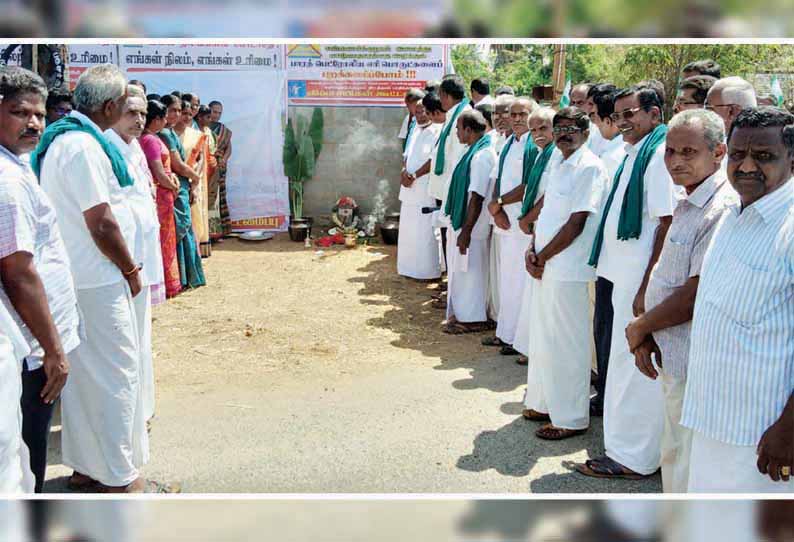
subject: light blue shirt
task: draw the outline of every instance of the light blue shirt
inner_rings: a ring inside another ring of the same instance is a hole
[[[789,180],[786,184],[742,210],[738,204],[730,206],[718,226],[704,260],[693,318],[688,380],[685,395],[681,424],[718,441],[737,446],[756,446],[764,432],[779,418],[794,389],[794,181]]]

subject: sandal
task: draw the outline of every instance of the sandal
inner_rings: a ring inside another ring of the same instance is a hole
[[[487,337],[482,340],[481,343],[484,346],[502,347],[507,345],[502,340],[495,336]]]
[[[67,484],[67,490],[75,492],[93,492],[99,484],[99,482],[79,473],[74,472],[70,477]],[[81,478],[84,480],[78,482],[75,480]]]
[[[521,355],[516,361],[517,364],[523,366],[524,366],[528,365],[528,357],[523,355]]]
[[[520,352],[519,352],[512,347],[512,345],[506,345],[502,346],[499,353],[503,356],[507,356],[520,355]]]
[[[432,308],[438,309],[442,310],[447,308],[447,302],[442,299],[433,299],[430,304]]]
[[[549,422],[551,421],[550,417],[548,413],[543,413],[536,411],[532,409],[525,409],[522,413],[523,417],[528,420],[538,422]]]
[[[536,437],[546,440],[562,440],[583,434],[588,430],[584,429],[575,430],[555,427],[551,423],[543,425],[535,433]]]
[[[476,325],[466,324],[458,322],[450,322],[442,327],[442,331],[447,334],[456,335],[472,333],[476,333],[483,330],[480,330]]]
[[[651,475],[643,475],[630,470],[608,457],[605,456],[600,458],[587,460],[585,463],[576,464],[574,469],[578,472],[587,476],[599,478],[611,478],[633,480],[641,480],[649,477]]]

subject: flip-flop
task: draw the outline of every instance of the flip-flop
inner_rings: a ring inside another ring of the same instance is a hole
[[[482,340],[481,343],[483,346],[502,347],[506,345],[502,340],[495,336],[487,337]]]
[[[182,489],[180,484],[176,483],[171,484],[158,482],[153,480],[146,480],[146,485],[143,493],[150,494],[174,494],[181,493]]]
[[[609,478],[633,480],[641,480],[649,477],[649,475],[644,475],[631,471],[627,472],[627,469],[613,460],[605,456],[600,458],[587,460],[585,463],[576,464],[574,468],[578,472],[587,476],[599,478]]]
[[[532,409],[525,409],[522,413],[523,417],[528,420],[538,422],[549,422],[551,421],[550,417],[548,413],[543,413],[536,411]]]
[[[535,433],[536,437],[546,440],[562,440],[583,434],[587,431],[587,429],[573,430],[572,429],[558,428],[549,423],[539,428]]]

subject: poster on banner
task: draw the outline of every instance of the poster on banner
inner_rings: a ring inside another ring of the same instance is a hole
[[[441,79],[446,69],[447,45],[313,45],[288,45],[287,60],[289,104],[299,106],[373,106],[404,107],[404,93],[410,88],[423,87],[427,81]]]
[[[18,66],[22,66],[22,48],[21,46],[4,43],[0,43],[0,65]]]
[[[282,155],[283,141],[282,117],[285,113],[286,73],[284,69],[284,47],[277,45],[123,45],[119,47],[120,63],[128,78],[142,80],[150,93],[167,94],[174,90],[197,93],[204,105],[216,100],[223,104],[222,121],[232,132],[232,153],[228,168],[226,185],[227,199],[233,230],[255,230],[286,231],[289,212],[288,182],[283,173]]]
[[[88,68],[95,65],[108,63],[116,65],[119,65],[118,52],[118,46],[109,44],[101,45],[84,45],[68,44],[68,61],[69,89],[73,91],[80,75]]]

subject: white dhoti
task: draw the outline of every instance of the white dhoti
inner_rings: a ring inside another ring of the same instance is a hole
[[[483,322],[487,320],[487,291],[489,244],[488,239],[472,239],[466,255],[461,255],[457,245],[458,234],[450,226],[447,230],[448,294],[446,315],[448,319],[454,316],[457,321],[464,323]]]
[[[431,214],[423,214],[420,206],[402,203],[400,210],[399,233],[397,252],[397,270],[399,275],[421,280],[438,279],[441,275],[438,246],[433,226],[433,218]]]
[[[108,486],[124,486],[134,481],[139,475],[138,471],[149,459],[148,436],[146,430],[141,383],[143,379],[136,316],[128,285],[124,281],[115,284],[97,288],[77,290],[77,299],[84,321],[86,339],[70,356],[71,369],[68,381],[62,393],[62,448],[63,464]]]
[[[528,357],[533,356],[532,345],[539,331],[538,323],[532,320],[532,314],[540,309],[535,306],[539,301],[539,291],[542,285],[540,281],[527,274],[524,292],[524,301],[528,303],[528,307],[523,311],[524,315],[519,318],[525,318],[527,323],[524,329],[524,323],[519,323],[523,330],[518,342],[518,347],[514,346],[517,350]],[[524,404],[527,409],[534,409],[540,412],[546,413],[547,405],[542,384],[542,376],[538,364],[530,359],[527,368],[527,385],[524,398]]]
[[[662,485],[665,493],[687,493],[692,437],[692,431],[680,424],[683,406],[686,379],[667,375],[663,370],[660,374],[665,402],[664,408],[665,418],[661,452]]]
[[[515,337],[513,343],[513,348],[525,356],[529,355],[529,342],[531,323],[532,300],[534,288],[538,283],[525,269],[524,276],[524,285],[522,291],[522,299],[516,326]]]
[[[645,475],[654,473],[660,466],[661,445],[664,423],[664,399],[660,379],[653,380],[645,376],[636,368],[634,356],[629,350],[624,330],[633,318],[632,305],[641,281],[641,276],[634,281],[615,282],[612,297],[614,313],[611,347],[605,392],[603,421],[606,456],[638,473]]]
[[[29,450],[22,439],[22,415],[20,402],[22,390],[20,359],[18,360],[11,342],[4,334],[0,333],[0,494],[34,493],[34,480],[30,467]]]
[[[531,320],[534,325],[530,355],[534,368],[532,389],[528,388],[526,400],[527,408],[549,414],[554,427],[573,430],[586,429],[589,425],[589,399],[592,329],[592,320],[588,318],[589,296],[586,282],[559,281],[546,278],[538,282],[538,287],[533,294]]]
[[[693,431],[692,448],[690,457],[688,493],[794,493],[794,480],[774,482],[768,475],[761,474],[757,468],[757,459],[756,446],[740,446],[728,444],[710,438],[697,431]]]
[[[530,242],[528,236],[523,235],[501,235],[499,253],[499,277],[500,293],[499,310],[497,322],[496,336],[505,343],[512,345],[514,342],[527,273],[524,261],[524,256]]]
[[[488,305],[487,310],[489,318],[498,322],[499,302],[499,276],[498,272],[499,256],[499,235],[492,234],[490,238],[489,261],[488,286]]]
[[[144,288],[133,300],[136,317],[141,361],[141,391],[143,399],[144,419],[148,420],[153,417],[155,409],[155,384],[152,349],[152,321],[151,308],[152,292],[151,288]]]

